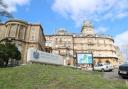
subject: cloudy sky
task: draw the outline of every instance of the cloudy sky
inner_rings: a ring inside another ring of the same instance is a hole
[[[64,28],[68,31],[74,33],[80,33],[81,27],[84,20],[91,20],[94,26],[95,32],[102,34],[112,35],[118,45],[123,45],[128,44],[128,0],[4,0],[8,5],[8,11],[12,13],[15,18],[26,20],[26,21],[34,23],[41,23],[43,28],[44,28],[44,33],[47,34],[53,34],[59,28]]]

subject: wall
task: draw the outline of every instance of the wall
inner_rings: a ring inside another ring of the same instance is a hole
[[[49,64],[60,65],[64,65],[65,64],[64,61],[63,57],[58,55],[53,54],[40,51],[34,48],[30,48],[28,49],[27,58],[27,62],[36,62]]]

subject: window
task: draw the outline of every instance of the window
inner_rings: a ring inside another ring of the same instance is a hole
[[[15,30],[14,31],[17,29],[17,25],[13,24],[15,25],[12,25],[11,30]]]
[[[35,29],[32,29],[31,32],[34,33],[35,31]]]
[[[25,37],[25,29],[27,29],[23,26],[20,26],[19,33],[19,39],[24,39]]]
[[[59,41],[60,41],[61,44],[62,42],[62,38],[61,37]]]
[[[16,35],[17,25],[13,24],[12,26],[11,24],[10,35],[11,37],[15,37]]]
[[[31,40],[34,41],[36,40],[35,29],[32,29],[31,32]]]
[[[4,38],[5,29],[4,31],[4,29],[0,29],[0,40]]]
[[[32,40],[35,40],[35,36],[33,34],[32,36]]]
[[[56,37],[55,39],[56,43],[58,39]]]

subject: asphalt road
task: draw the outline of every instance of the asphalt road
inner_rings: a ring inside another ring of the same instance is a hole
[[[111,72],[104,72],[103,75],[104,78],[109,79],[121,80],[128,80],[128,78],[124,79],[123,79],[120,77],[119,77],[118,73],[118,69],[115,69]]]

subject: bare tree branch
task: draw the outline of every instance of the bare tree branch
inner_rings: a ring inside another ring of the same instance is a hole
[[[2,1],[4,0],[0,0],[0,5],[1,7],[8,8],[8,6]]]
[[[0,0],[0,21],[2,21],[2,18],[6,17],[7,18],[13,18],[12,14],[7,11],[8,5],[3,2],[3,0]]]

